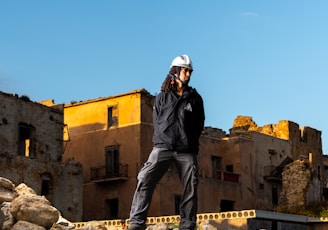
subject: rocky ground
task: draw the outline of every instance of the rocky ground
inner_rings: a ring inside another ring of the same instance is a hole
[[[33,189],[22,183],[17,186],[15,186],[13,182],[0,176],[0,229],[5,230],[45,230],[52,229],[50,230],[61,229],[74,229],[74,225],[61,216],[60,212],[54,207],[51,204],[44,196],[37,195]]]
[[[51,204],[44,196],[37,195],[35,191],[23,183],[17,186],[11,181],[0,176],[0,229],[5,230],[68,230],[72,229],[77,230],[106,230],[110,229],[117,230],[124,230],[127,226],[113,226],[110,228],[106,227],[104,222],[100,221],[91,221],[85,223],[80,227],[61,216],[61,213],[54,207]],[[165,224],[160,224],[156,225],[148,226],[147,230],[161,230],[172,229],[176,228]]]

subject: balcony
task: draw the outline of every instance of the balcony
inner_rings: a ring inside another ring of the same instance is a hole
[[[101,182],[110,181],[127,180],[128,178],[128,164],[124,164],[120,163],[119,165],[116,165],[116,167],[112,167],[112,168],[104,166],[92,167],[90,169],[90,180],[93,182]]]
[[[218,170],[217,172],[216,170],[215,178],[218,180],[220,180],[228,182],[238,183],[239,181],[239,174],[232,173],[230,172],[226,172]]]

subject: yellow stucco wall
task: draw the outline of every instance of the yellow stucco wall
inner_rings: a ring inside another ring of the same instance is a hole
[[[102,124],[104,128],[106,128],[108,119],[107,108],[110,107],[114,107],[113,114],[118,116],[118,126],[123,126],[140,123],[140,94],[127,94],[114,97],[110,97],[95,99],[73,104],[66,104],[64,110],[65,114],[64,119],[64,123],[68,124],[72,127],[90,124],[98,123]]]

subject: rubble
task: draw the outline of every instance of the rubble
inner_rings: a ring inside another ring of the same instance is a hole
[[[18,195],[14,192],[15,185],[9,180],[5,178],[0,177],[0,205],[2,202],[11,201]]]
[[[74,229],[74,225],[61,216],[60,212],[54,207],[51,204],[44,196],[38,196],[33,189],[22,183],[17,186],[6,178],[0,177],[0,229],[5,230],[63,230]]]

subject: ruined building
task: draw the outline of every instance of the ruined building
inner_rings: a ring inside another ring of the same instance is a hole
[[[286,120],[279,121],[278,124],[270,124],[262,127],[258,127],[251,117],[243,116],[239,116],[235,119],[233,127],[230,131],[230,140],[237,138],[239,139],[243,138],[251,142],[252,149],[249,155],[250,160],[248,164],[243,163],[245,168],[252,168],[250,178],[244,182],[249,182],[249,192],[253,196],[254,204],[253,208],[263,210],[274,210],[280,203],[289,206],[288,202],[284,204],[282,200],[288,200],[294,197],[293,199],[303,200],[303,208],[307,205],[324,200],[325,182],[326,179],[324,175],[325,171],[324,157],[322,153],[321,131],[308,127],[301,127],[296,123]],[[298,170],[291,170],[294,162],[305,161],[307,166],[304,171]],[[306,180],[306,188],[296,196],[300,186],[303,186],[302,180]],[[297,178],[292,185],[281,179],[289,180],[289,178]],[[290,176],[282,177],[285,170],[285,174]],[[307,174],[307,170],[312,173]],[[302,176],[309,175],[307,177]]]
[[[283,190],[282,174],[285,167],[296,160],[306,160],[311,162],[311,180],[306,195],[305,203],[317,202],[324,198],[325,176],[321,142],[321,131],[308,127],[300,128],[298,124],[285,120],[259,128],[250,116],[238,116],[235,120],[229,134],[222,130],[206,126],[200,140],[199,165],[199,213],[218,212],[251,209],[274,211],[279,204]],[[155,96],[149,94],[144,88],[119,95],[99,98],[64,105],[64,123],[68,126],[65,135],[65,148],[64,159],[74,159],[83,165],[83,221],[96,220],[121,219],[128,218],[137,175],[152,148],[152,108]],[[175,169],[173,165],[156,187],[150,209],[149,216],[161,216],[178,214],[180,196],[182,189]]]
[[[64,123],[63,112],[63,105],[53,105],[53,102],[49,101],[44,102],[47,106],[39,103],[31,102],[27,96],[20,96],[0,92],[0,177],[8,178],[17,185],[21,183],[25,183],[33,189],[39,195],[45,196],[61,213],[64,217],[73,221],[80,221],[82,217],[82,166],[78,163],[72,161],[62,162],[62,155],[64,151],[63,136]]]

